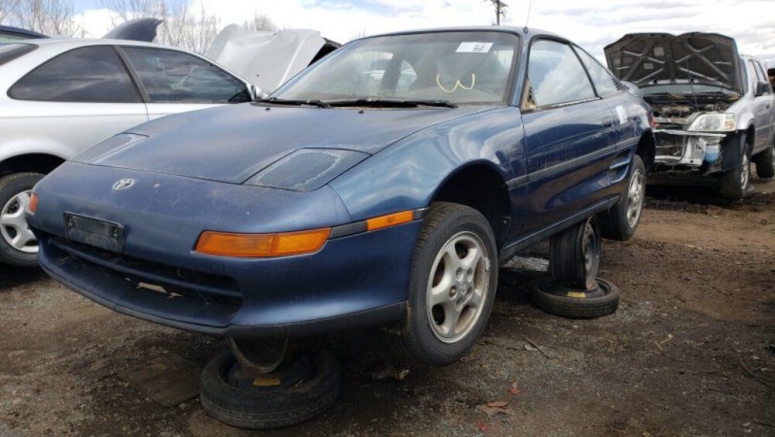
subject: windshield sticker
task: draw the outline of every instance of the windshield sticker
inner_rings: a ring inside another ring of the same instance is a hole
[[[487,53],[492,49],[493,43],[491,42],[462,42],[455,52],[460,53]]]

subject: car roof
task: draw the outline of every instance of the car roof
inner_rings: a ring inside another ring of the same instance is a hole
[[[457,27],[433,28],[401,31],[369,36],[362,39],[366,39],[376,37],[402,35],[422,33],[460,32],[458,31],[469,32],[498,32],[522,35],[527,39],[540,35],[543,36],[548,36],[568,41],[568,39],[554,33],[535,28],[507,26],[461,26]]]
[[[26,29],[9,26],[0,25],[0,33],[9,33],[26,36],[32,39],[38,39],[49,38],[46,35],[33,31]]]
[[[186,50],[175,47],[154,43],[150,43],[137,41],[116,39],[86,38],[52,38],[48,39],[40,39],[21,41],[20,43],[37,45],[41,47],[64,49],[69,49],[88,46],[109,45],[133,46],[142,47],[147,47],[162,48],[186,52]]]

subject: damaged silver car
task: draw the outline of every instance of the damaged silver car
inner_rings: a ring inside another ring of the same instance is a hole
[[[644,99],[651,105],[654,118],[656,146],[655,171],[669,173],[689,173],[716,176],[720,179],[720,193],[723,198],[741,199],[749,192],[750,162],[755,161],[758,177],[771,179],[775,174],[775,152],[773,142],[775,135],[775,97],[762,63],[751,57],[739,55],[735,40],[719,34],[694,32],[676,36],[664,33],[629,34],[605,48],[605,55],[611,71],[622,80],[634,83],[641,89]]]

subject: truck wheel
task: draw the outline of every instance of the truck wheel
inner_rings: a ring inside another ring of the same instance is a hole
[[[478,211],[463,205],[439,202],[432,204],[419,235],[413,259],[408,296],[408,309],[404,320],[386,329],[389,343],[399,352],[413,360],[430,365],[446,365],[454,363],[466,354],[483,331],[491,311],[497,286],[498,268],[497,250],[494,235],[488,221]]]
[[[630,239],[636,231],[640,221],[645,198],[646,178],[646,171],[644,163],[639,155],[634,155],[631,168],[629,180],[617,203],[607,212],[601,215],[601,233],[604,238],[620,241],[625,241]]]
[[[599,266],[600,256],[600,229],[598,219],[594,216],[550,238],[550,261],[549,270],[555,282],[570,287],[583,290],[590,289],[596,286],[595,280]]]
[[[563,286],[553,281],[545,281],[536,284],[531,295],[533,303],[539,308],[549,313],[563,317],[574,318],[595,318],[610,314],[617,310],[620,298],[620,292],[617,286],[612,283],[601,278],[597,278],[594,290],[581,291]]]
[[[308,357],[285,362],[274,372],[267,374],[256,373],[244,368],[230,351],[221,355],[206,365],[202,373],[200,384],[200,398],[203,408],[216,419],[233,426],[248,429],[269,429],[291,426],[308,420],[322,413],[334,404],[340,390],[341,378],[338,362],[326,350],[319,350]]]
[[[36,173],[16,173],[0,178],[0,230],[0,261],[13,265],[23,267],[34,267],[38,265],[37,260],[38,244],[35,236],[27,225],[25,218],[25,210],[29,203],[31,191],[34,186],[44,175]]]
[[[743,199],[746,195],[749,187],[750,179],[750,151],[746,144],[746,134],[739,134],[739,140],[742,153],[740,160],[740,164],[735,168],[724,173],[721,178],[720,189],[720,194],[722,198],[733,200],[738,200]]]
[[[773,144],[763,152],[754,157],[754,162],[756,163],[756,167],[758,178],[767,179],[775,177],[775,144]]]

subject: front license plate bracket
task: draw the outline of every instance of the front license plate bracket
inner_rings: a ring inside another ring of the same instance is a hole
[[[120,223],[92,218],[69,213],[65,213],[64,217],[67,236],[71,240],[88,245],[118,253],[123,251],[125,231],[125,227]]]

